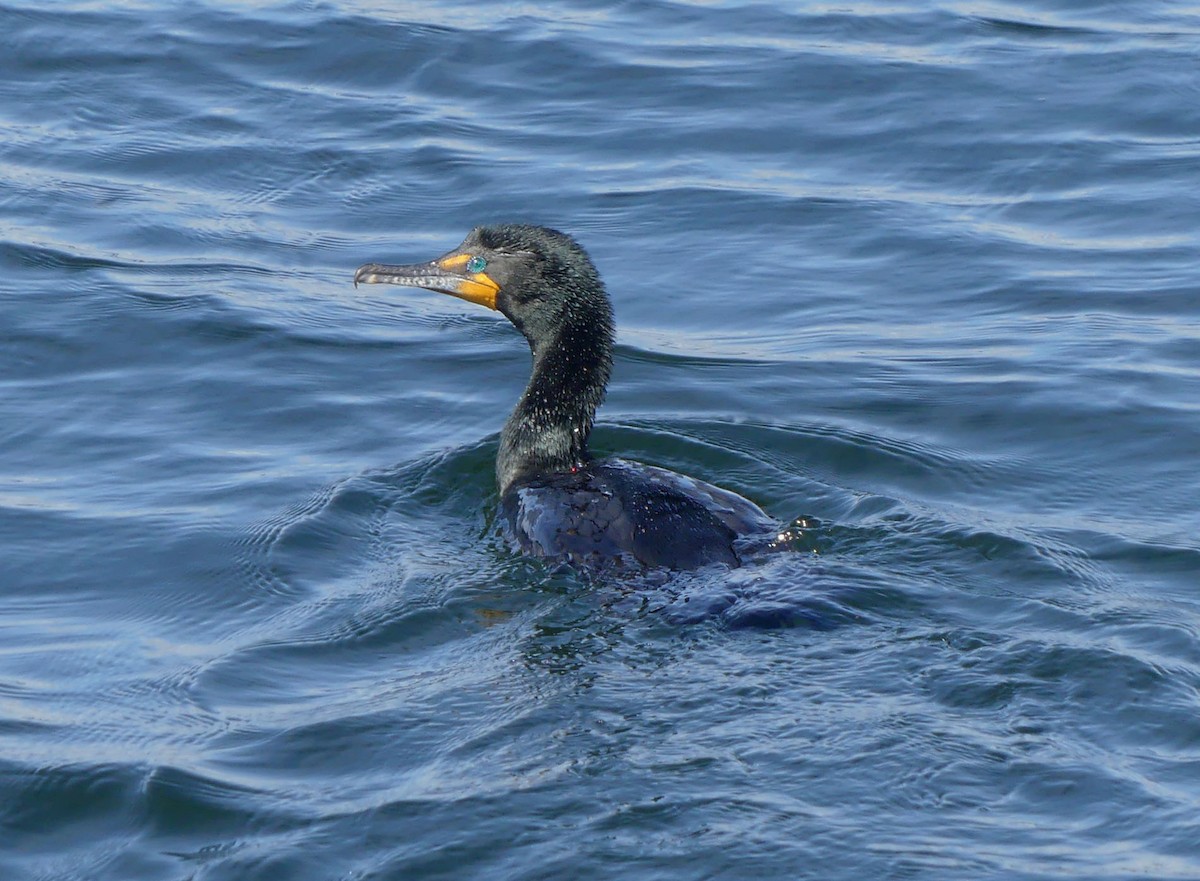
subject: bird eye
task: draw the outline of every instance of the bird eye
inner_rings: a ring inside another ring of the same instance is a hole
[[[472,273],[480,273],[486,268],[487,262],[485,258],[475,255],[470,257],[466,264],[467,270]]]

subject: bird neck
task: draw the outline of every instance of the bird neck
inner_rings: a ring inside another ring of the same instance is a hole
[[[527,333],[533,358],[531,377],[523,394],[502,430],[496,468],[501,495],[517,483],[538,475],[567,472],[580,467],[589,458],[588,442],[597,407],[603,399],[611,368],[612,331],[610,319],[597,321],[575,320],[567,315],[550,337],[534,337]]]

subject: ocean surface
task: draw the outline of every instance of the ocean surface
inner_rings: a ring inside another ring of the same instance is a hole
[[[1186,3],[970,0],[819,3],[727,0],[197,3],[0,2],[0,878],[10,881],[509,879],[1200,879],[1200,6]],[[574,234],[591,252],[614,299],[619,331],[615,372],[592,445],[742,492],[795,531],[792,550],[732,571],[593,577],[514,555],[495,523],[497,432],[529,375],[528,347],[502,316],[428,291],[351,285],[360,263],[425,261],[454,247],[475,224],[509,220],[543,223]]]

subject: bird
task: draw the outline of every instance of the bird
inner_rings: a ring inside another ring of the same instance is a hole
[[[527,340],[533,360],[528,384],[501,430],[496,462],[500,523],[517,549],[526,554],[589,569],[618,568],[692,570],[711,565],[740,566],[756,537],[771,541],[779,525],[754,503],[731,491],[667,469],[615,457],[593,457],[588,448],[596,412],[605,395],[613,364],[615,328],[611,302],[593,260],[572,236],[543,226],[510,223],[475,227],[456,248],[429,262],[406,265],[367,263],[356,270],[353,284],[387,284],[422,288],[456,297],[501,312]]]

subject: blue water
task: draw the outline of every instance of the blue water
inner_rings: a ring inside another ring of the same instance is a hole
[[[0,2],[0,877],[30,879],[1097,879],[1200,878],[1200,7],[1172,3],[962,2],[934,3],[648,2],[38,3]],[[498,430],[528,376],[528,348],[501,316],[431,292],[350,285],[359,263],[425,261],[453,247],[476,223],[527,220],[571,231],[591,252],[614,298],[620,333],[614,378],[593,439],[596,449],[676,469],[747,495],[781,521],[814,517],[792,551],[741,569],[650,579],[591,579],[514,555],[497,531],[492,466]]]

